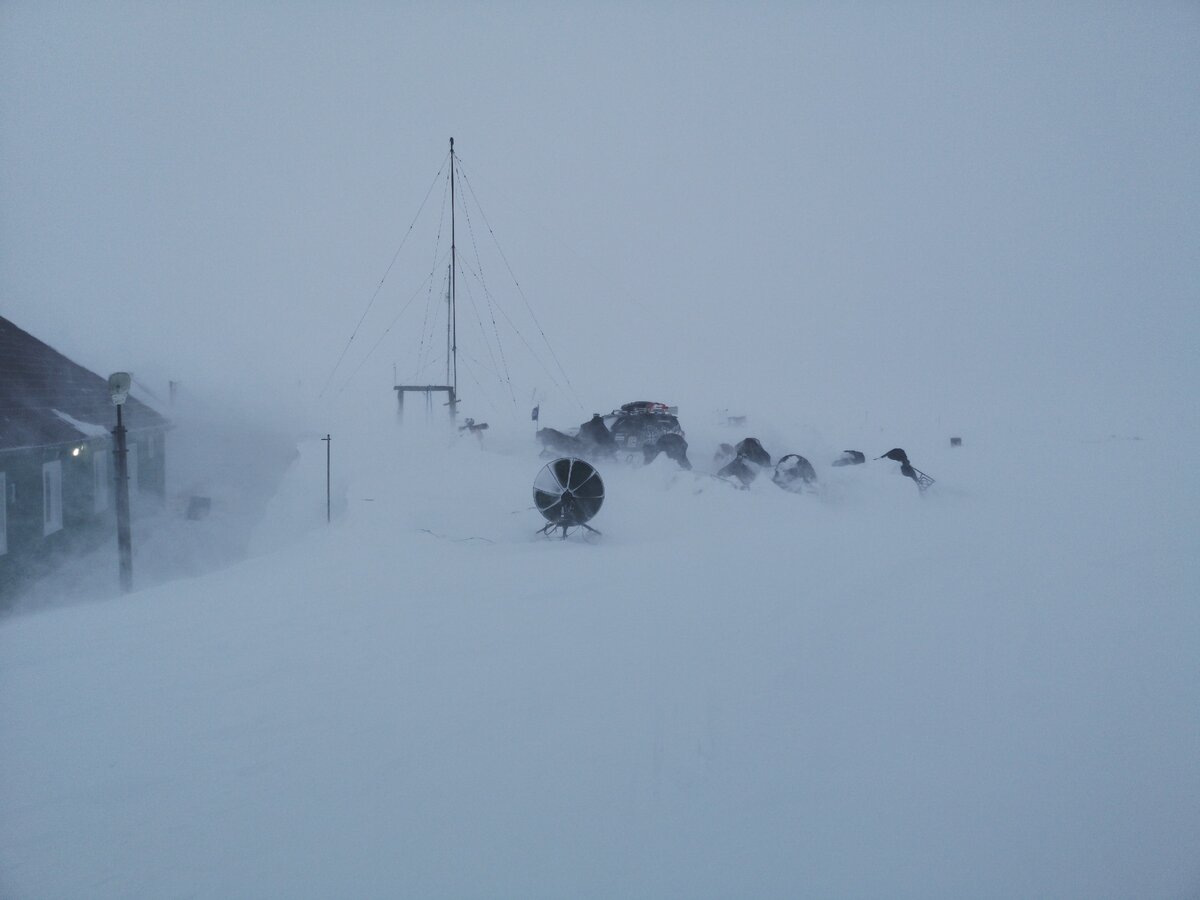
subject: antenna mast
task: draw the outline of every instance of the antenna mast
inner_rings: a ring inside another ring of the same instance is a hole
[[[404,397],[406,393],[417,392],[425,395],[427,413],[432,407],[431,395],[436,392],[445,392],[449,399],[448,405],[452,423],[456,421],[457,411],[457,343],[455,282],[456,278],[455,205],[455,168],[454,139],[450,137],[450,187],[451,209],[451,256],[449,265],[447,291],[448,314],[447,325],[447,385],[394,385],[398,400],[397,416],[399,421],[403,421]],[[395,366],[392,379],[395,381]]]
[[[451,388],[449,404],[452,418],[456,418],[457,388],[456,300],[456,284],[455,199],[455,169],[454,138],[450,137],[450,188],[451,210],[451,251],[449,296],[448,341],[450,351],[447,362],[447,379]]]

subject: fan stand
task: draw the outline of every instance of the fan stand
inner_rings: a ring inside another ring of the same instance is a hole
[[[559,523],[551,522],[537,531],[538,534],[550,536],[553,531],[557,529],[562,529],[561,539],[565,540],[568,535],[571,528],[581,527],[594,534],[600,537],[603,533],[585,523]]]
[[[565,540],[571,528],[582,527],[592,534],[601,535],[601,532],[582,521],[577,521],[577,507],[575,498],[572,492],[568,491],[564,493],[562,502],[563,510],[559,521],[548,522],[538,533],[548,536],[556,529],[562,529],[561,539]]]

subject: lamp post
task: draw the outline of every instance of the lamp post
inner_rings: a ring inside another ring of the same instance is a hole
[[[132,591],[132,558],[126,436],[126,429],[123,423],[122,408],[127,398],[131,383],[131,376],[123,371],[111,374],[108,383],[111,399],[117,409],[117,424],[113,432],[116,444],[116,504],[120,583],[123,591],[127,593]]]

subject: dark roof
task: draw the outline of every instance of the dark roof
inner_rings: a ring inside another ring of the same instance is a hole
[[[109,432],[115,425],[116,416],[108,389],[106,379],[84,368],[4,318],[0,316],[0,450],[69,443],[98,435],[101,428]],[[124,424],[131,430],[166,428],[167,420],[145,404],[129,396],[123,411]]]

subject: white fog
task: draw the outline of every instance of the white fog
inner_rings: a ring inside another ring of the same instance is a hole
[[[0,11],[0,341],[40,342],[100,377],[133,372],[133,398],[168,421],[161,459],[141,432],[143,478],[163,477],[158,495],[134,495],[132,592],[121,591],[114,510],[100,506],[76,540],[47,502],[27,537],[25,465],[72,473],[70,459],[12,436],[34,401],[20,396],[17,359],[0,360],[0,524],[0,897],[1194,897],[1200,894],[1200,481],[1195,470],[1200,329],[1200,10],[1192,3],[609,5],[11,3]],[[605,493],[588,531],[547,539],[530,487],[557,445],[595,462]],[[675,407],[689,462],[575,444],[581,423],[635,400]],[[407,394],[401,420],[394,386],[446,383],[450,137],[454,137],[457,420],[439,395]],[[87,457],[115,424],[47,405]],[[747,487],[721,447],[754,437],[772,458]],[[811,461],[816,481],[781,491],[773,465],[790,453]]]

